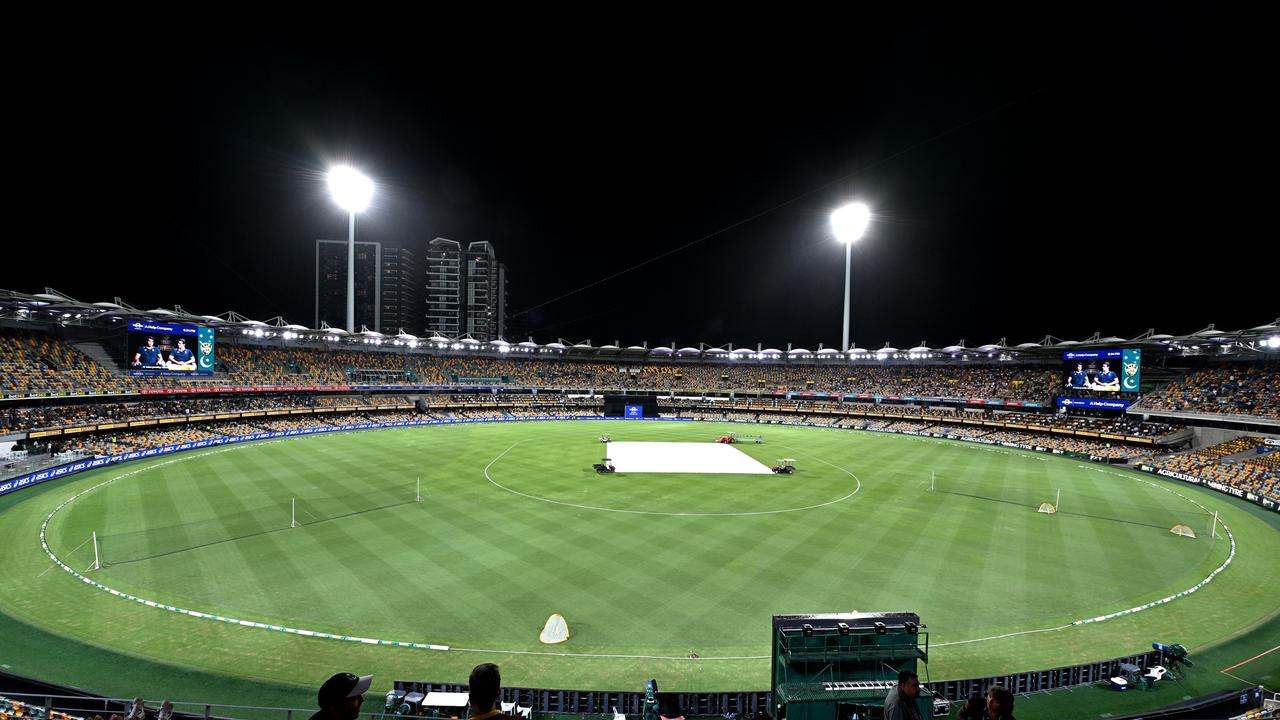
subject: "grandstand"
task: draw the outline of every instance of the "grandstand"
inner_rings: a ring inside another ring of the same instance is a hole
[[[588,344],[539,346],[389,339],[376,335],[345,339],[264,329],[257,323],[229,322],[220,327],[217,372],[201,378],[131,377],[101,364],[83,348],[104,345],[102,324],[119,320],[100,312],[79,327],[40,321],[38,309],[50,303],[6,292],[4,330],[0,334],[0,389],[8,400],[0,407],[0,434],[8,435],[20,455],[26,447],[42,447],[50,453],[103,455],[227,435],[220,423],[258,429],[353,424],[383,417],[486,418],[601,414],[600,393],[621,391],[657,394],[663,413],[706,420],[792,424],[922,433],[1037,447],[1116,461],[1158,457],[1155,467],[1209,478],[1271,498],[1277,483],[1271,461],[1221,463],[1206,450],[1176,455],[1193,441],[1180,412],[1236,419],[1245,413],[1264,425],[1279,421],[1276,358],[1266,352],[1268,327],[1212,336],[1219,347],[1236,350],[1222,364],[1189,369],[1180,378],[1147,393],[1125,413],[1054,412],[1059,370],[1054,361],[1057,345],[919,348],[907,353],[851,353],[848,358],[827,351],[699,348],[595,348]],[[1166,337],[1155,342],[1168,353],[1166,372],[1189,345]],[[1222,457],[1249,449],[1238,441],[1221,447]],[[1184,358],[1196,364],[1204,358],[1192,353]]]
[[[380,433],[343,433],[374,449],[368,458],[394,459],[398,448],[413,446],[413,461],[402,466],[407,483],[398,498],[410,500],[409,488],[419,472],[428,506],[441,494],[436,465],[464,473],[452,456],[454,442],[474,442],[475,434],[391,435],[398,426],[509,423],[514,429],[527,420],[604,418],[606,392],[653,398],[660,419],[760,425],[739,431],[818,443],[808,437],[902,439],[924,456],[950,449],[985,450],[1011,460],[1044,454],[1085,477],[1126,468],[1166,476],[1136,475],[1179,487],[1191,482],[1264,512],[1280,506],[1280,451],[1266,452],[1280,434],[1280,409],[1275,405],[1276,355],[1258,341],[1275,330],[1226,334],[1220,343],[1232,351],[1215,355],[1183,354],[1174,340],[1158,340],[1164,353],[1152,374],[1161,379],[1125,410],[1061,408],[1061,346],[961,346],[904,353],[851,355],[758,348],[596,348],[561,344],[485,345],[385,337],[300,336],[236,322],[211,323],[218,331],[217,367],[211,376],[134,378],[109,365],[111,319],[100,312],[90,323],[66,325],[33,319],[30,302],[10,295],[0,314],[0,440],[7,444],[0,488],[65,469],[99,466],[186,450],[342,430],[390,430]],[[1186,523],[1200,539],[1170,553],[1221,552],[1204,520],[1181,515],[1115,517],[1154,500],[1129,494],[1113,508],[1100,495],[1087,510],[1076,493],[1064,493],[1064,511],[1052,520],[1068,524],[1091,515],[1112,524],[1117,544],[1127,541],[1126,533]],[[987,453],[938,457],[944,501],[977,503],[995,500],[1011,507],[1024,501],[985,495],[952,472],[973,462],[988,462]],[[137,538],[107,535],[117,552],[123,542],[135,542],[134,548],[192,542],[187,530],[166,527]],[[885,462],[899,486],[926,489],[933,467],[912,467],[909,454]],[[534,461],[534,429],[484,456],[477,476],[488,477],[492,458],[504,449]],[[822,461],[805,461],[788,491],[802,494],[809,478],[821,477]],[[245,508],[233,521],[251,528],[280,498]],[[555,502],[590,507],[600,489],[574,490]],[[575,443],[584,468],[599,460],[598,442]],[[259,456],[234,455],[232,465],[209,465],[221,472],[256,465]],[[394,588],[380,588],[378,603],[407,607]],[[1030,516],[1052,488],[1038,487],[1026,501]],[[865,498],[886,490],[872,471],[866,475]],[[655,435],[678,433],[678,423],[653,423]],[[298,463],[319,473],[323,464],[297,455]],[[335,464],[358,479],[359,462]],[[970,668],[992,669],[969,650]],[[719,504],[695,508],[695,514],[720,514]],[[499,464],[490,482],[511,482]],[[548,477],[568,475],[552,458]],[[795,506],[828,502],[828,497],[796,500]],[[521,587],[524,569],[503,581]],[[740,562],[729,553],[718,560],[725,568]],[[387,578],[399,571],[390,563],[379,563]]]
[[[1144,398],[1139,407],[1157,411],[1188,411],[1200,413],[1234,415],[1239,414],[1266,417],[1280,417],[1280,363],[1266,363],[1260,364],[1244,363],[1215,366],[1190,372],[1182,379]]]

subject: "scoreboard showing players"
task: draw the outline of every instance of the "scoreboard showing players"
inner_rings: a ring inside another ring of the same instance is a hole
[[[1096,350],[1064,351],[1064,387],[1069,390],[1089,390],[1103,392],[1138,392],[1140,387],[1141,369],[1141,349],[1106,349]]]
[[[205,327],[134,320],[128,323],[125,362],[125,368],[131,376],[191,376],[212,375],[214,368],[214,329]]]

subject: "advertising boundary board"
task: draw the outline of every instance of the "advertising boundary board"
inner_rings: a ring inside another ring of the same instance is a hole
[[[118,591],[86,577],[61,561],[47,544],[46,531],[55,514],[78,498],[110,483],[152,469],[144,467],[103,481],[66,499],[46,517],[40,532],[41,547],[58,566],[83,582],[115,596],[151,607],[194,617],[243,626],[321,638],[376,645],[384,645],[442,651],[471,649],[411,641],[399,641],[334,634],[240,619],[173,606]],[[264,432],[235,438],[219,438],[213,441],[200,441],[165,447],[177,449],[191,449],[199,445],[206,447],[232,444],[248,439],[262,439],[312,434],[349,429],[366,429],[475,422],[509,422],[507,418],[466,418],[450,420],[400,421],[388,423],[364,423],[346,427],[305,428],[298,430]],[[1231,542],[1231,552],[1226,561],[1195,586],[1160,600],[1117,612],[1076,620],[1066,625],[1027,632],[1039,632],[1095,623],[1143,611],[1194,593],[1209,583],[1230,564],[1236,553],[1236,541],[1229,528],[1223,527]],[[516,421],[599,420],[596,416],[574,416],[568,417],[541,416],[520,419]],[[1072,668],[1059,668],[1073,671],[1051,680],[1051,684],[1075,684],[1081,682]],[[165,448],[156,448],[155,451],[139,451],[115,457],[149,456],[164,454]],[[1038,677],[1036,673],[1020,673],[1006,677],[1017,680]],[[983,444],[1022,448],[1023,445],[987,441]],[[762,659],[755,656],[708,658],[709,659]],[[1021,692],[1033,689],[1018,682],[1013,686]],[[669,421],[691,421],[691,418],[660,418]],[[912,435],[928,437],[937,435],[912,431]],[[1192,498],[1182,496],[1202,509],[1207,509]],[[173,458],[161,464],[178,462],[185,458]],[[1154,486],[1149,480],[1134,479]]]
[[[238,436],[196,441],[79,461],[18,477],[0,483],[0,496],[49,480],[113,464],[149,458],[181,451],[234,444],[242,442],[352,430],[361,430],[433,425],[476,423],[546,421],[613,420],[594,416],[536,416],[517,418],[465,418],[434,420],[400,421],[385,423],[364,423],[342,426],[328,426],[281,431],[264,432]],[[681,421],[692,421],[692,418],[629,418],[628,422]]]
[[[198,441],[79,461],[29,474],[0,483],[0,496],[49,480],[117,463],[149,458],[181,451],[252,441],[341,431],[465,423],[547,421],[565,421],[688,422],[695,419],[665,417],[651,418],[609,419],[596,416],[537,416],[522,418],[467,418],[436,420],[402,421],[387,423],[366,423],[344,426],[329,426],[283,431],[273,431],[240,436]],[[1223,494],[1243,500],[1280,513],[1280,504],[1258,495],[1211,480],[1205,480],[1181,473],[1140,465],[1136,470],[1207,487]],[[1107,458],[1031,445],[1002,442],[937,433],[881,429],[860,431],[932,437],[1060,455],[1101,463],[1110,463]],[[818,427],[822,426],[778,423],[788,425]]]

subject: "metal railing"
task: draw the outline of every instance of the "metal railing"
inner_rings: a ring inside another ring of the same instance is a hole
[[[42,455],[32,456],[22,459],[4,461],[0,466],[0,481],[5,480],[41,470],[71,463],[84,458],[93,456],[89,453],[77,452],[73,451],[56,455]]]
[[[61,695],[57,694],[2,692],[0,696],[22,702],[33,708],[43,709],[46,718],[51,710],[91,720],[97,716],[107,719],[114,715],[125,717],[134,698],[120,698],[86,695]],[[291,720],[297,718],[304,720],[314,713],[315,709],[226,704],[170,700],[174,708],[174,718],[181,720]],[[163,700],[144,699],[147,720],[155,720]],[[373,697],[377,712],[361,713],[361,717],[377,720],[383,717],[381,698]]]

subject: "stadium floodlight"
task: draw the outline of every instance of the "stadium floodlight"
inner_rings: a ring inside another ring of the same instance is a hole
[[[830,221],[838,241],[847,244],[854,243],[862,237],[870,223],[871,215],[869,207],[865,204],[860,202],[853,202],[840,207],[831,214]]]
[[[373,193],[373,184],[371,180],[350,166],[341,165],[333,168],[329,171],[327,178],[330,191],[335,203],[349,213],[349,236],[347,284],[347,333],[354,333],[355,273],[355,215],[368,207]]]
[[[330,191],[335,202],[338,206],[350,213],[360,213],[368,207],[373,193],[373,184],[371,180],[350,166],[342,165],[333,168],[328,172],[327,180]]]
[[[1280,348],[1280,336],[1272,336],[1266,340],[1267,347],[1274,349]]]
[[[871,211],[865,203],[855,202],[844,205],[831,213],[830,219],[831,225],[838,241],[846,245],[846,275],[843,332],[841,351],[846,353],[849,349],[850,282],[851,272],[851,246],[864,235],[871,220]]]

